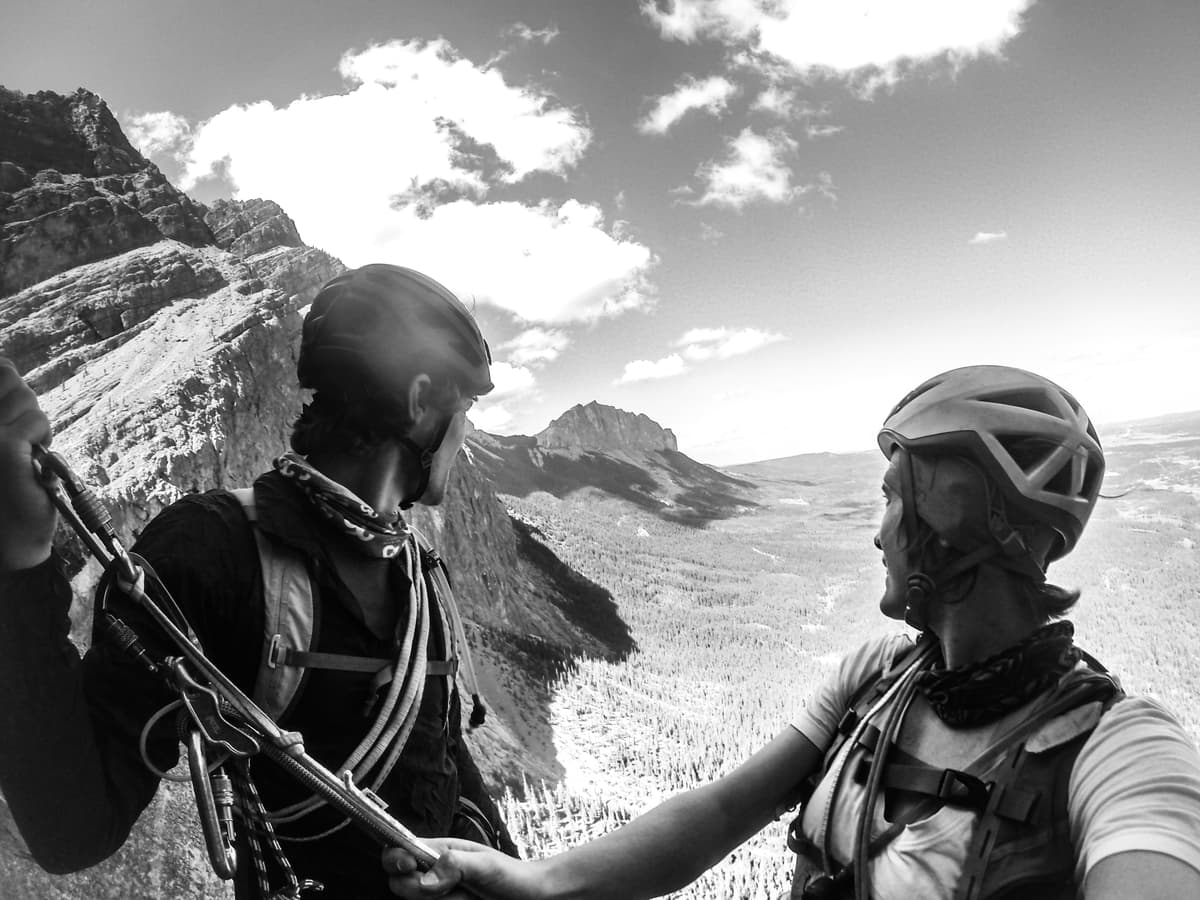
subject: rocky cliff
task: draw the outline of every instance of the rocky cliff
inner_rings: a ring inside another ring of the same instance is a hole
[[[496,436],[478,432],[467,441],[474,446],[476,462],[501,493],[522,496],[543,490],[560,498],[595,491],[628,501],[667,519],[696,526],[755,507],[752,484],[693,460],[678,451],[674,434],[643,414],[635,414],[593,401],[571,408],[536,436]]]
[[[585,405],[576,405],[551,422],[536,438],[539,446],[548,449],[578,452],[596,451],[612,454],[663,450],[678,451],[677,439],[670,429],[664,428],[644,414],[635,414],[593,401]]]
[[[293,222],[273,202],[220,202],[206,209],[175,189],[129,145],[104,103],[92,93],[22,95],[0,89],[0,351],[28,375],[56,429],[55,446],[98,491],[127,541],[162,508],[187,492],[249,484],[283,448],[302,399],[293,375],[302,311],[323,282],[344,268],[338,260],[303,244]],[[447,504],[417,514],[417,523],[449,561],[493,716],[475,736],[477,755],[492,783],[556,775],[545,709],[547,671],[581,654],[623,654],[631,645],[608,594],[563,566],[528,530],[515,527],[482,471],[467,460],[457,467]],[[120,855],[87,874],[50,880],[27,860],[9,820],[0,834],[6,897],[100,897],[225,896],[225,890],[206,872],[186,791],[164,789]],[[72,635],[82,647],[90,630],[89,591],[98,574],[65,535],[61,547],[75,563]],[[593,603],[607,627],[584,629],[570,611],[577,602]]]

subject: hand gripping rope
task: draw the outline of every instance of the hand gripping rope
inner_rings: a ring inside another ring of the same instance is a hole
[[[336,774],[305,753],[302,734],[281,729],[206,656],[170,593],[145,562],[125,549],[104,506],[59,455],[35,444],[33,460],[36,475],[60,513],[115,584],[148,614],[178,651],[178,656],[156,659],[148,652],[135,632],[103,606],[97,611],[102,627],[149,672],[162,676],[177,695],[186,716],[181,732],[209,856],[216,874],[230,880],[236,869],[232,811],[235,795],[227,775],[215,764],[211,780],[206,751],[213,749],[234,761],[235,777],[242,788],[243,809],[255,807],[256,795],[248,772],[250,757],[262,753],[382,846],[399,846],[415,857],[422,871],[433,866],[439,854],[385,811],[385,805],[375,794],[356,785],[352,771]],[[321,890],[317,883],[298,882],[284,858],[280,863],[289,884],[272,896],[294,898],[307,889]],[[279,846],[268,823],[264,834],[277,850]],[[259,848],[259,836],[252,827],[249,837],[252,848]],[[261,884],[266,873],[256,853]]]

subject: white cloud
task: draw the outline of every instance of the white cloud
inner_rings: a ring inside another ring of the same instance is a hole
[[[689,360],[698,361],[709,359],[723,359],[751,352],[758,348],[787,339],[783,335],[754,328],[731,329],[723,328],[691,329],[675,342],[675,346],[682,347],[682,355]]]
[[[536,367],[552,361],[560,355],[570,343],[570,337],[562,330],[533,327],[522,332],[497,349],[507,351],[508,359],[515,365]]]
[[[956,65],[967,59],[1000,51],[1004,44],[1020,32],[1022,14],[1035,0],[905,0],[772,0],[675,0],[665,12],[655,0],[641,0],[641,12],[657,27],[664,39],[691,42],[710,38],[740,49],[748,48],[774,61],[782,61],[799,73],[843,77],[870,91],[895,82],[911,66],[944,57]]]
[[[503,34],[526,43],[537,41],[544,45],[549,43],[559,35],[559,29],[553,25],[540,29],[535,29],[522,22],[518,22],[504,30]]]
[[[786,339],[784,335],[753,328],[734,329],[720,327],[691,329],[673,343],[681,350],[657,360],[635,360],[626,364],[622,375],[613,383],[620,384],[652,379],[659,379],[683,374],[690,370],[690,363],[716,359],[724,359],[748,353],[767,345]]]
[[[498,433],[508,425],[513,419],[513,414],[504,406],[499,403],[482,408],[477,406],[468,413],[468,417],[476,428],[487,432]]]
[[[970,245],[985,245],[1006,240],[1008,236],[1004,230],[1000,232],[978,232],[966,242]]]
[[[164,153],[176,153],[187,146],[191,139],[191,127],[185,118],[168,111],[132,115],[121,119],[123,131],[137,150],[147,156]]]
[[[664,134],[690,110],[703,110],[714,116],[719,116],[727,110],[728,101],[738,92],[738,87],[726,78],[719,76],[714,76],[701,80],[688,78],[678,83],[672,93],[659,97],[649,111],[638,123],[638,130],[645,134]]]
[[[300,98],[281,109],[266,101],[228,108],[196,127],[182,155],[185,189],[216,172],[229,181],[237,198],[262,197],[276,201],[289,213],[308,242],[336,255],[352,266],[383,260],[406,264],[430,274],[465,296],[504,308],[529,321],[561,322],[592,319],[650,305],[654,297],[646,276],[656,260],[649,248],[617,232],[597,207],[571,200],[554,203],[487,202],[491,190],[537,172],[564,176],[579,160],[592,136],[579,116],[536,88],[509,85],[496,68],[462,59],[444,39],[427,42],[394,42],[343,56],[339,68],[348,85],[342,94]]]
[[[673,354],[656,361],[646,360],[636,360],[626,363],[623,373],[614,383],[622,384],[646,380],[666,378],[681,374],[687,370],[682,357],[677,354]]]
[[[724,159],[703,164],[697,172],[697,176],[704,184],[704,193],[692,203],[696,205],[713,205],[739,210],[752,203],[787,203],[803,192],[804,188],[793,184],[791,169],[784,159],[795,152],[796,142],[781,131],[775,130],[763,136],[746,127],[738,136],[729,140],[727,145],[728,153]]]
[[[645,275],[657,260],[643,244],[616,238],[606,230],[599,208],[571,200],[556,206],[547,202],[534,208],[514,202],[477,203],[462,199],[436,208],[426,219],[410,210],[389,211],[388,232],[380,243],[384,250],[393,243],[410,263],[459,293],[509,310],[528,322],[562,323],[575,320],[588,320],[650,306],[655,298]]]
[[[486,396],[489,403],[499,398],[528,392],[534,388],[535,376],[529,369],[522,366],[516,366],[506,362],[492,362],[490,369],[491,377],[495,388]]]

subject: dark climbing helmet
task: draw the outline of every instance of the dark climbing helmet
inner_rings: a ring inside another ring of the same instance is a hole
[[[921,457],[953,455],[967,458],[980,467],[1001,490],[1009,519],[1047,526],[1060,538],[1046,553],[1046,563],[1062,557],[1073,549],[1094,508],[1106,466],[1100,441],[1085,411],[1070,393],[1045,378],[1023,370],[1001,366],[971,366],[948,371],[926,381],[901,400],[886,419],[877,437],[880,448],[889,459],[897,447]]]
[[[472,315],[454,294],[438,282],[415,270],[388,264],[373,264],[345,272],[327,282],[316,296],[304,321],[297,372],[301,386],[310,389],[352,389],[368,386],[384,396],[404,389],[414,376],[423,372],[436,380],[445,379],[456,385],[465,396],[479,396],[491,390],[490,351]]]

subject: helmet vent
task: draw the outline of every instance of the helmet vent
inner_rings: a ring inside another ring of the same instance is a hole
[[[1060,409],[1055,406],[1045,391],[1028,390],[993,393],[976,397],[977,402],[990,403],[1003,406],[1016,407],[1037,412],[1058,418],[1062,418]]]

